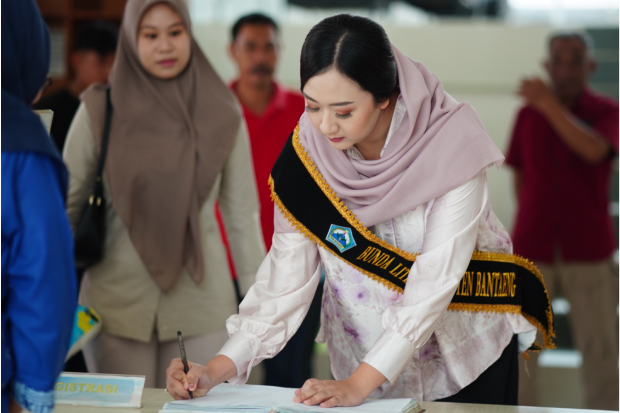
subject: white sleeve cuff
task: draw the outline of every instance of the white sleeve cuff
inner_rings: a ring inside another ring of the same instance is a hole
[[[363,361],[376,369],[386,377],[392,385],[412,358],[415,351],[415,347],[401,335],[391,329],[387,329],[379,338],[363,359]]]
[[[243,384],[248,380],[251,368],[262,360],[257,358],[261,344],[260,340],[255,336],[245,331],[238,331],[232,335],[219,352],[218,355],[223,355],[229,357],[235,364],[237,371],[237,375],[227,381],[232,384]]]
[[[529,349],[535,341],[536,337],[537,330],[535,329],[530,331],[518,334],[519,353],[522,353]]]

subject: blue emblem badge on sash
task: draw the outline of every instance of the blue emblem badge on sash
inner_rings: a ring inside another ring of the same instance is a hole
[[[351,229],[349,228],[336,225],[332,224],[328,232],[326,239],[337,247],[341,253],[352,248],[356,246]]]

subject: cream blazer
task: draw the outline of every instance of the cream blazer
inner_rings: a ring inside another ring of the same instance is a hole
[[[161,291],[149,275],[130,239],[128,229],[115,210],[104,168],[104,183],[107,206],[107,230],[103,261],[85,271],[79,298],[81,304],[93,307],[102,317],[104,332],[115,336],[148,342],[156,331],[159,341],[175,339],[177,330],[181,330],[186,337],[198,336],[225,328],[225,320],[238,310],[225,250],[214,214],[215,201],[218,200],[226,228],[242,294],[247,292],[265,255],[265,249],[260,232],[259,208],[245,123],[241,122],[234,144],[223,169],[217,178],[211,193],[200,212],[200,221],[205,271],[203,281],[197,285],[185,270],[173,290],[167,293]],[[69,131],[63,155],[70,174],[67,210],[71,224],[74,229],[80,217],[81,211],[93,188],[99,153],[88,112],[83,103],[77,111]]]

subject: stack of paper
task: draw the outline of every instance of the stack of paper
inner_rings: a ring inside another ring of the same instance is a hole
[[[293,402],[295,389],[266,386],[250,385],[234,386],[226,383],[217,386],[211,390],[207,396],[190,400],[177,401],[166,403],[160,413],[186,413],[190,412],[201,413],[209,412],[214,413],[233,413],[245,411],[253,413],[299,413],[303,412],[344,413],[417,413],[422,411],[416,399],[368,399],[358,407],[340,407],[325,409],[318,406],[308,406]]]

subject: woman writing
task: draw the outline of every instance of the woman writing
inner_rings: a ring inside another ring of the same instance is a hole
[[[84,349],[88,369],[92,372],[146,375],[146,386],[163,386],[165,381],[163,371],[170,359],[178,354],[177,329],[183,332],[188,353],[208,361],[226,341],[225,319],[237,310],[234,290],[214,215],[214,202],[219,199],[243,293],[247,291],[264,256],[258,223],[258,207],[245,128],[232,94],[216,74],[190,34],[190,22],[186,3],[180,0],[129,0],[126,6],[115,63],[110,77],[110,93],[113,112],[104,176],[108,209],[104,260],[86,271],[79,301],[99,311],[103,322],[103,333]],[[106,91],[101,86],[87,90],[70,130],[64,154],[71,175],[68,212],[74,227],[94,182],[105,115]]]
[[[301,88],[306,100],[306,111],[271,174],[276,209],[274,244],[258,272],[256,282],[240,307],[240,314],[228,320],[229,341],[206,366],[194,363],[186,376],[178,359],[168,367],[167,390],[176,398],[187,398],[187,389],[201,396],[225,379],[234,384],[244,383],[253,365],[278,353],[303,319],[323,267],[326,274],[320,340],[326,341],[335,381],[308,380],[296,393],[295,401],[325,407],[358,405],[367,397],[414,397],[419,399],[482,403],[517,404],[517,354],[531,346],[536,328],[513,307],[496,305],[492,312],[466,312],[479,304],[451,303],[455,296],[470,296],[479,284],[464,277],[476,250],[510,254],[511,240],[488,203],[486,168],[503,160],[471,106],[460,104],[443,91],[442,85],[423,65],[408,58],[391,45],[382,27],[366,18],[340,14],[323,20],[308,33],[301,54]],[[509,272],[504,272],[507,278],[482,292],[505,298],[517,295]]]

